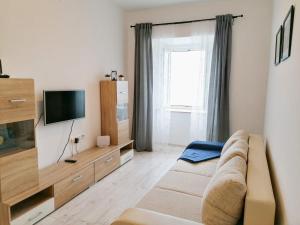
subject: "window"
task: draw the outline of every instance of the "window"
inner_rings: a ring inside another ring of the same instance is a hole
[[[192,107],[201,108],[201,101],[195,101],[195,89],[199,89],[205,81],[204,79],[205,67],[205,51],[197,50],[187,50],[172,51],[168,51],[168,55],[169,81],[170,82],[169,89],[169,104],[172,109],[188,109]]]
[[[168,37],[173,35],[167,32],[160,37],[158,32],[153,39],[153,134],[153,146],[158,149],[167,144],[180,144],[185,145],[194,140],[206,140],[207,116],[207,108],[212,54],[214,39],[214,28],[212,32],[202,29],[193,36],[181,36],[180,32],[174,35],[178,37]]]

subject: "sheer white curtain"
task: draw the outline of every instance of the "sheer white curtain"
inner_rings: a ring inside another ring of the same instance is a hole
[[[155,151],[163,148],[167,145],[172,144],[172,134],[171,125],[173,118],[173,113],[178,112],[185,113],[189,119],[187,122],[189,129],[181,131],[186,137],[182,144],[188,144],[188,142],[195,140],[205,140],[206,136],[207,114],[207,104],[208,92],[214,36],[215,22],[205,22],[203,23],[157,27],[153,29],[153,62],[154,66],[153,89],[153,146]],[[181,52],[186,52],[188,51],[194,51],[199,60],[199,64],[196,70],[198,75],[194,76],[189,75],[195,72],[190,70],[192,68],[186,68],[186,73],[181,71],[184,68],[180,68],[180,75],[184,79],[189,79],[189,88],[183,85],[175,90],[176,96],[180,96],[179,93],[184,95],[188,91],[190,97],[188,106],[183,107],[171,105],[172,94],[174,94],[174,90],[171,91],[171,77],[174,73],[174,69],[170,63],[172,53]],[[181,127],[175,127],[175,129],[181,129]]]

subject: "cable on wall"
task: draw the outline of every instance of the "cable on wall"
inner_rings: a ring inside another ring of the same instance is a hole
[[[38,128],[37,127],[41,120],[44,114],[43,112],[42,112],[39,117],[37,123],[36,123],[34,128]]]
[[[58,159],[57,162],[58,164],[60,160],[64,154],[67,146],[68,146],[71,136],[72,133],[75,120],[73,120],[72,123],[69,135],[68,134],[68,138],[65,145],[62,153]]]

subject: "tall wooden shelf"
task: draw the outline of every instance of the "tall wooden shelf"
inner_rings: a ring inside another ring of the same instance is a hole
[[[0,164],[0,225],[9,225],[11,218],[16,215],[10,211],[10,207],[6,205],[5,201],[37,185],[38,183],[38,167],[37,150],[35,146],[35,139],[34,124],[36,111],[35,106],[34,80],[30,79],[0,79]]]
[[[101,134],[110,136],[111,144],[115,145],[120,144],[129,140],[129,130],[128,107],[128,81],[100,81],[100,92],[101,114]]]

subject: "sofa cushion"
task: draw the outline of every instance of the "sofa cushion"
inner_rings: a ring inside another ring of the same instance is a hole
[[[211,178],[206,176],[196,175],[198,174],[189,173],[174,171],[169,171],[159,182],[156,186],[161,188],[175,191],[200,197],[202,197],[207,186]]]
[[[246,179],[247,169],[247,164],[244,158],[243,158],[239,156],[236,156],[234,157],[223,165],[221,166],[222,170],[232,170],[240,172]]]
[[[208,185],[203,197],[201,209],[202,223],[209,225],[235,225],[240,218],[243,210],[244,202],[245,197],[247,188],[245,180],[245,175],[243,174],[246,167],[246,162],[239,157],[235,157],[228,161],[225,165],[218,169],[216,173],[212,178]]]
[[[128,209],[111,225],[203,225],[203,224],[188,220],[168,215],[159,213],[151,210],[142,209],[138,208],[130,208],[132,209]]]
[[[223,165],[231,159],[235,157],[235,156],[239,156],[243,158],[247,163],[248,154],[248,150],[249,148],[248,143],[243,140],[238,140],[223,154],[217,164],[217,170]]]
[[[155,187],[138,203],[137,207],[140,208],[151,210],[161,213],[193,221],[197,222],[201,222],[201,217],[200,213],[201,203],[202,198],[195,196],[174,191]]]
[[[178,171],[183,172],[196,174],[205,176],[212,177],[214,174],[216,170],[216,166],[219,159],[214,159],[212,160],[211,160],[199,163],[191,163],[181,160],[179,160],[171,170],[172,171]]]
[[[243,140],[248,143],[249,135],[249,133],[243,130],[239,130],[237,131],[228,139],[224,145],[223,149],[222,150],[221,155],[223,155],[233,144],[239,140]]]

